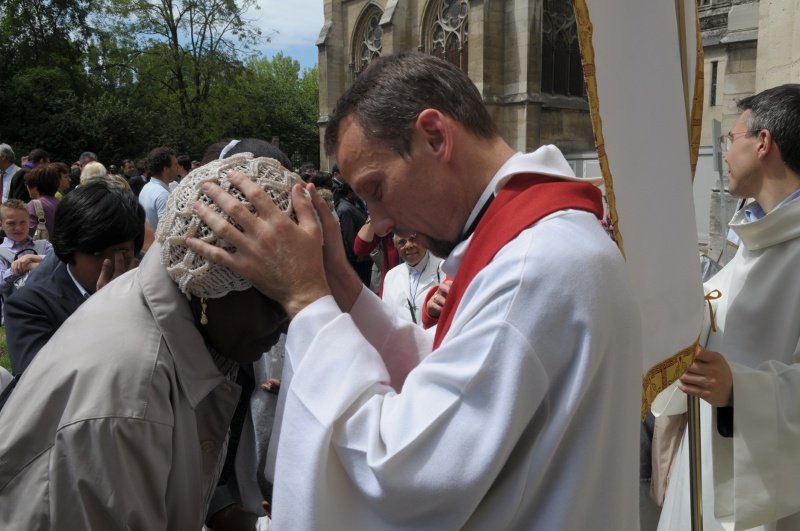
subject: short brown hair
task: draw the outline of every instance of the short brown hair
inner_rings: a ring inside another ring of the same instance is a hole
[[[36,167],[25,173],[24,177],[24,181],[27,187],[36,188],[40,195],[45,196],[54,196],[58,190],[60,181],[60,173],[52,164],[45,164]]]
[[[65,163],[63,162],[53,162],[49,164],[60,174],[63,173],[69,174],[70,170],[69,166]]]
[[[164,147],[157,147],[150,151],[148,158],[148,164],[151,176],[151,177],[160,175],[164,169],[170,167],[172,157],[176,155],[175,151],[170,148]]]
[[[19,199],[9,199],[0,206],[0,222],[4,218],[3,213],[3,209],[12,209],[23,210],[27,213],[27,206],[25,202]]]
[[[375,139],[404,156],[410,153],[413,128],[419,113],[428,108],[433,108],[451,117],[476,137],[488,139],[498,137],[499,133],[476,86],[465,73],[452,64],[430,55],[414,52],[380,57],[371,63],[358,77],[337,103],[330,116],[325,132],[325,148],[328,155],[333,154],[339,141],[339,128],[342,120],[350,114],[368,137]]]

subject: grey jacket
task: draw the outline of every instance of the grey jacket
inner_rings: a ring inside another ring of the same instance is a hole
[[[207,499],[218,477],[227,431],[240,391],[220,373],[194,324],[187,300],[167,275],[159,260],[160,249],[154,244],[138,269],[121,277],[89,299],[64,324],[33,360],[0,415],[0,528],[7,530],[66,529],[202,529]]]

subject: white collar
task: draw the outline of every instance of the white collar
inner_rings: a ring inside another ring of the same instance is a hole
[[[70,269],[69,264],[66,264],[66,267],[68,274],[83,297],[86,299],[91,295],[77,280],[72,273]]]
[[[734,216],[729,225],[732,230],[738,235],[747,250],[751,251],[761,249],[800,237],[800,198],[796,198],[783,205],[779,209],[775,209],[761,218],[747,222],[745,208],[740,209]]]

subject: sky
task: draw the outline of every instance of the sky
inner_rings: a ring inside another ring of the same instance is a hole
[[[261,50],[268,58],[280,52],[299,61],[302,69],[314,67],[318,62],[318,50],[315,44],[324,22],[323,7],[323,0],[257,0],[261,10],[252,10],[249,14],[251,18],[255,19],[255,25],[261,29],[263,35],[271,35],[271,42],[264,44]]]

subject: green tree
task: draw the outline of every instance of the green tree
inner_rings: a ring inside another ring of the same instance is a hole
[[[92,29],[86,22],[91,10],[96,7],[94,0],[5,0],[0,11],[0,106],[3,110],[3,119],[0,123],[0,138],[16,147],[20,154],[31,148],[44,146],[57,152],[69,150],[72,145],[68,128],[78,116],[80,102],[90,88],[84,66],[85,42]]]
[[[154,85],[159,91],[175,100],[183,127],[193,128],[203,125],[206,106],[219,85],[242,69],[241,57],[252,53],[252,47],[261,39],[261,31],[252,26],[246,17],[246,13],[257,5],[255,0],[120,0],[109,0],[108,11],[114,33],[122,35],[128,32],[139,37],[134,44],[136,58],[133,62],[135,76],[140,84]]]
[[[229,122],[228,129],[220,136],[250,136],[270,140],[274,137],[278,137],[281,149],[297,163],[308,160],[319,164],[319,132],[317,123],[319,115],[319,87],[317,67],[301,71],[299,62],[278,52],[272,59],[260,58],[249,61],[246,66],[246,70],[238,79],[223,111],[228,116],[235,115],[236,119]]]
[[[226,137],[280,138],[281,148],[299,162],[318,159],[318,84],[316,68],[301,72],[298,62],[281,54],[271,60],[256,58],[253,47],[262,37],[245,17],[257,0],[0,0],[0,107],[4,112],[0,125],[0,141],[10,143],[20,156],[36,146],[49,150],[56,160],[74,161],[82,150],[96,151],[103,163],[119,163],[122,158],[143,156],[154,146],[167,145],[198,158],[207,145]]]
[[[92,10],[96,8],[96,1],[89,0],[4,0],[3,7],[0,11],[0,72],[6,74],[20,71],[29,66],[44,65],[60,69],[73,75],[81,72],[84,49],[83,44],[93,30],[86,22]]]

